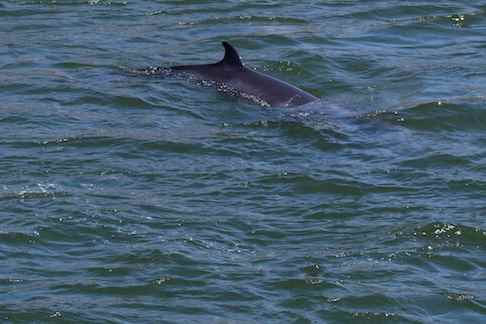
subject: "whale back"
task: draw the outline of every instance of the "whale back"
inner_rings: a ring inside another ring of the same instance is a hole
[[[220,87],[226,89],[230,89],[242,96],[253,99],[257,101],[263,101],[271,106],[298,106],[309,102],[318,100],[318,98],[288,83],[263,73],[257,72],[245,67],[242,62],[237,50],[227,42],[222,42],[225,52],[224,56],[219,62],[211,64],[193,65],[183,65],[170,67],[173,71],[189,73],[197,77],[198,79],[215,82]]]

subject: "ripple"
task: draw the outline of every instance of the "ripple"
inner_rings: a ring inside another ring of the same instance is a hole
[[[258,23],[258,24],[265,23],[280,25],[294,25],[307,24],[307,20],[290,17],[266,16],[239,15],[237,16],[225,17],[221,17],[206,19],[192,24],[209,25],[226,24],[243,23],[247,24]]]
[[[327,282],[322,279],[316,278],[309,278],[307,279],[288,279],[275,282],[271,284],[273,289],[296,290],[306,290],[313,289],[318,290],[325,289],[338,288],[341,286],[334,284],[336,283]]]
[[[185,265],[194,265],[198,263],[187,256],[179,253],[163,253],[157,250],[153,250],[151,251],[145,251],[141,253],[114,256],[110,258],[111,261],[116,263],[137,264],[141,263],[146,264],[153,263],[158,264],[169,263],[173,263]]]
[[[467,246],[474,246],[483,248],[486,247],[486,231],[485,231],[478,227],[471,227],[459,224],[431,223],[417,229],[416,233],[417,237],[429,240],[440,245],[444,244],[448,245]]]
[[[278,176],[265,177],[258,180],[259,183],[267,185],[283,184],[288,185],[293,187],[292,191],[299,194],[312,193],[321,193],[323,192],[337,195],[341,194],[355,196],[360,196],[372,193],[399,192],[404,192],[413,190],[414,189],[403,187],[404,186],[398,187],[382,185],[372,185],[355,181],[344,181],[341,179],[334,178],[324,179],[318,179],[309,176],[298,174],[286,174],[282,176],[278,175]]]
[[[361,118],[366,119],[377,119],[413,129],[433,132],[442,131],[472,131],[482,129],[486,123],[486,115],[481,107],[469,103],[461,104],[438,101],[421,104],[395,112],[391,111],[379,111],[363,115]]]
[[[22,245],[29,244],[33,244],[37,242],[38,240],[38,233],[29,234],[27,233],[22,233],[10,232],[4,233],[0,232],[0,242],[3,244]]]
[[[67,192],[54,190],[58,187],[54,184],[46,184],[40,183],[35,186],[27,187],[17,192],[9,192],[9,188],[4,185],[4,192],[0,192],[0,201],[16,200],[20,200],[24,201],[29,200],[41,200],[45,199],[50,200],[54,200],[58,198],[69,197],[71,193]]]
[[[471,165],[471,161],[469,157],[465,157],[457,156],[449,154],[430,154],[428,155],[414,159],[404,160],[400,162],[400,165],[407,167],[427,168],[428,167],[459,167]]]

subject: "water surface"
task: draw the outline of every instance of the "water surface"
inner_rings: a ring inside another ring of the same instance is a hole
[[[433,323],[484,322],[486,315],[486,203],[485,131],[486,121],[486,6],[480,1],[256,1],[40,1],[0,1],[0,317],[3,322],[71,322],[258,323]],[[135,75],[129,70],[150,66],[215,62],[222,56],[221,40],[235,44],[247,65],[297,85],[323,99],[320,104],[283,110],[263,107],[178,78]]]

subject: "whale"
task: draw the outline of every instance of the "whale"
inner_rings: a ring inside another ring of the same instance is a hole
[[[232,45],[223,40],[222,44],[225,51],[224,56],[219,62],[210,64],[190,65],[181,65],[173,66],[168,69],[175,73],[188,73],[193,78],[197,80],[202,81],[206,84],[214,85],[221,91],[248,99],[265,106],[278,107],[292,107],[302,105],[319,100],[319,98],[295,86],[264,73],[256,71],[244,65],[238,52]]]

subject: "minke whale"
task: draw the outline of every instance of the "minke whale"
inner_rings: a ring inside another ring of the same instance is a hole
[[[188,73],[198,80],[205,81],[210,83],[216,85],[219,90],[243,97],[254,101],[265,106],[279,107],[300,106],[320,99],[311,94],[288,83],[263,73],[255,71],[244,66],[236,49],[227,42],[222,41],[225,51],[223,59],[217,63],[197,65],[185,65],[173,66],[168,69],[174,72],[179,72]]]

